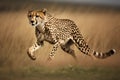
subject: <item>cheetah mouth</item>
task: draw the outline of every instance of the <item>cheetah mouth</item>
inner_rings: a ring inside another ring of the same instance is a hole
[[[37,22],[35,23],[31,23],[32,27],[33,25],[34,27],[39,25],[39,23]]]
[[[36,25],[32,23],[31,25],[33,26]]]

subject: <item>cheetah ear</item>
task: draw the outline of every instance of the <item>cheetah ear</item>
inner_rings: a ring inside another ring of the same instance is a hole
[[[28,13],[32,12],[34,10],[29,10]]]
[[[45,16],[47,12],[47,10],[48,9],[44,8],[40,11],[44,13]]]

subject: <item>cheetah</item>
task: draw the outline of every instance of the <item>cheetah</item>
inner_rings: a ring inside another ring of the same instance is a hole
[[[112,55],[116,52],[115,49],[112,49],[108,51],[103,53],[104,52],[98,52],[94,50],[91,49],[86,42],[83,37],[80,31],[79,30],[79,29],[75,23],[75,22],[69,19],[59,19],[52,16],[47,10],[48,9],[43,9],[39,10],[36,10],[28,11],[28,18],[30,23],[35,29],[35,33],[37,40],[34,45],[30,47],[27,51],[28,56],[33,60],[36,60],[36,58],[34,54],[34,52],[44,45],[44,41],[46,41],[50,43],[51,44],[53,44],[53,48],[48,57],[48,60],[52,60],[53,59],[55,55],[55,51],[57,51],[58,47],[61,47],[63,51],[64,50],[67,54],[68,53],[74,57],[72,58],[76,58],[75,53],[75,52],[70,46],[74,44],[75,44],[76,47],[83,53],[89,56],[91,56],[95,58],[102,59],[106,58]]]

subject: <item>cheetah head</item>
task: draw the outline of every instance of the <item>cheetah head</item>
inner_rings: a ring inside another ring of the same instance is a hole
[[[46,20],[46,14],[47,10],[45,9],[41,9],[43,10],[36,10],[28,11],[28,15],[29,23],[33,26],[35,27],[39,25],[44,25],[44,24]]]

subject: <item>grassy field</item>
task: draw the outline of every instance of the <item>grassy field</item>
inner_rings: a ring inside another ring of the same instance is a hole
[[[119,80],[120,78],[120,68],[116,69],[110,68],[105,69],[107,68],[83,68],[70,66],[68,67],[67,67],[56,69],[40,68],[42,67],[36,68],[38,67],[32,67],[14,70],[1,70],[0,68],[0,79],[3,80]]]
[[[10,2],[6,0],[1,0],[0,5],[0,80],[57,80],[110,80],[119,80],[120,78],[120,63],[119,65],[120,57],[120,35],[120,10],[118,9],[113,8],[92,6],[84,5],[66,4],[54,3],[38,2],[31,0],[19,1],[11,0]],[[106,59],[102,60],[94,60],[90,57],[83,54],[73,45],[72,48],[74,48],[78,61],[79,62],[75,62],[75,60],[68,54],[67,54],[59,48],[54,59],[50,63],[46,63],[46,60],[53,46],[46,42],[45,43],[44,47],[35,52],[38,60],[34,61],[30,60],[26,52],[29,47],[34,43],[36,39],[35,37],[34,30],[29,23],[27,17],[27,11],[33,9],[40,9],[42,8],[47,8],[50,13],[54,16],[58,18],[65,18],[73,20],[78,26],[86,41],[92,49],[94,49],[100,52],[104,52],[109,50],[110,49],[115,48],[118,54],[116,54]]]

